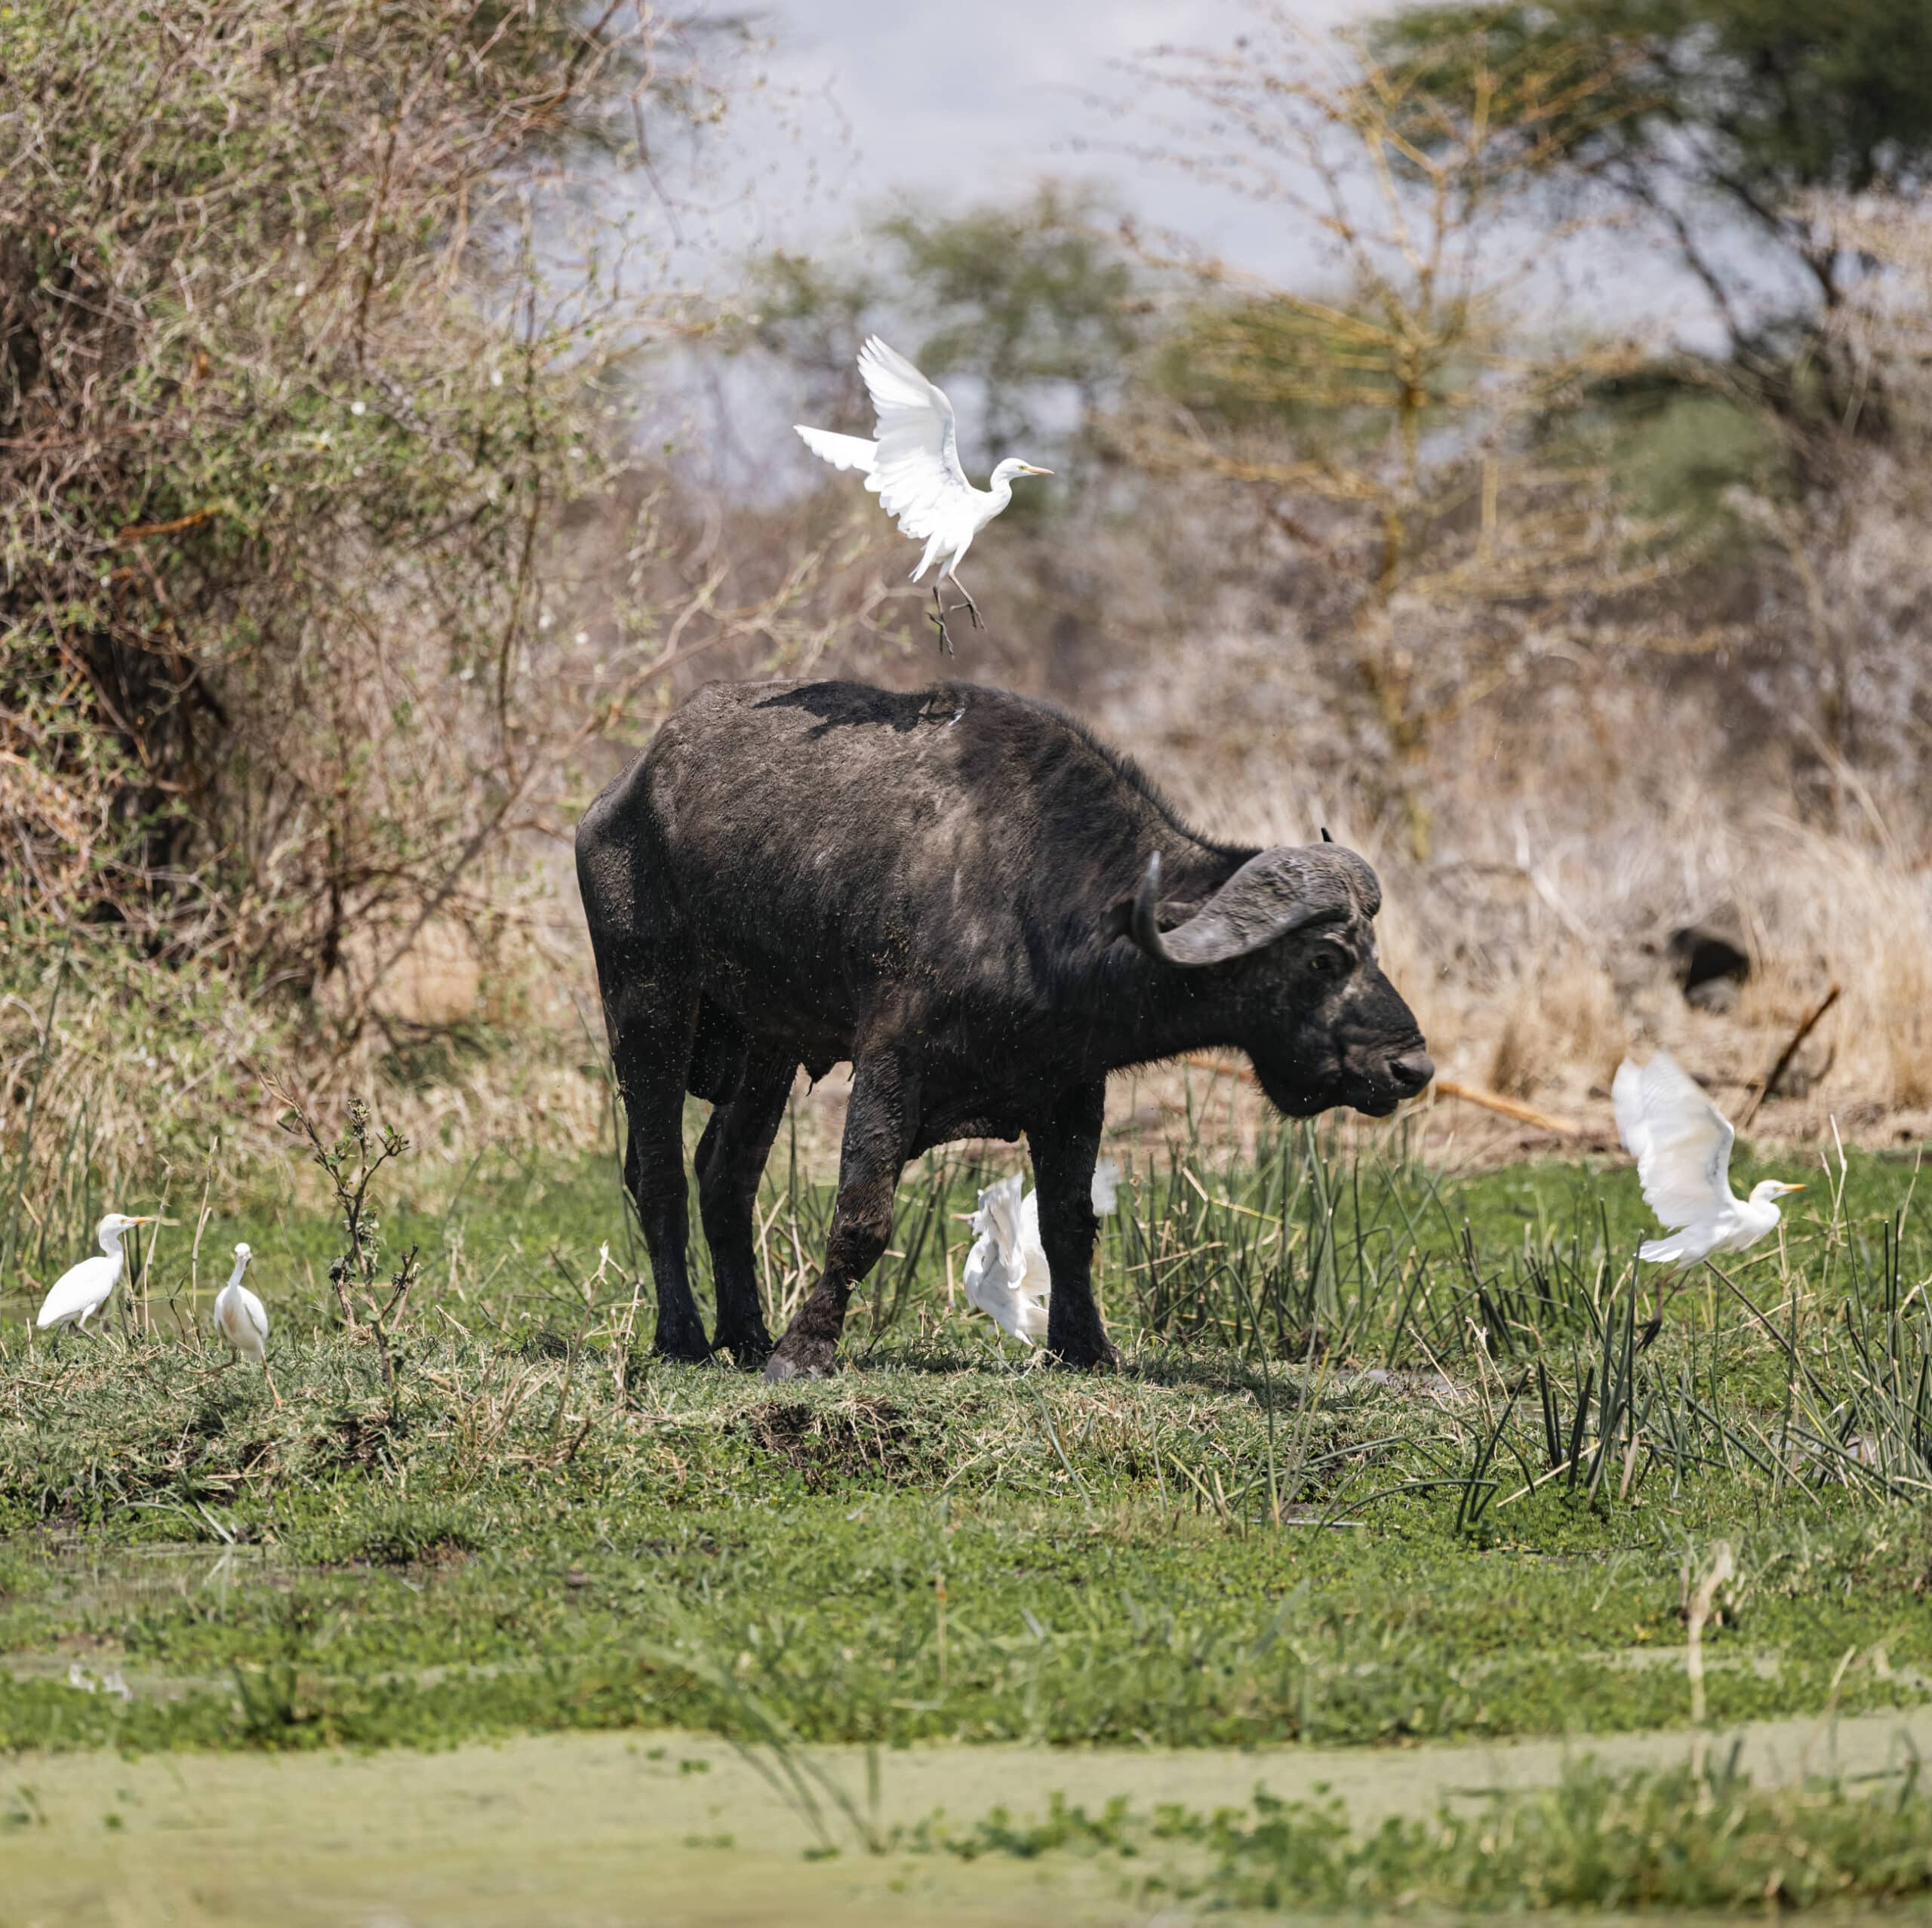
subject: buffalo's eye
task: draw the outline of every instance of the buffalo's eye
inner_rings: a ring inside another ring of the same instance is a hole
[[[1308,968],[1313,975],[1321,977],[1329,977],[1337,975],[1343,967],[1343,961],[1340,952],[1331,948],[1325,947],[1314,952],[1309,961]]]

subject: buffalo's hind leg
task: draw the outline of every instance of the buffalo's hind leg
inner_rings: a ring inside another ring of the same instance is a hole
[[[638,1212],[658,1299],[654,1351],[669,1360],[695,1364],[709,1358],[709,1348],[691,1290],[688,1275],[688,1205],[682,1133],[683,1106],[697,1013],[697,992],[658,979],[626,982],[614,998],[607,992],[616,1074],[628,1118],[624,1179]]]
[[[715,1348],[729,1350],[740,1367],[761,1364],[773,1348],[759,1302],[753,1231],[757,1189],[792,1087],[797,1060],[795,1053],[781,1047],[753,1045],[747,1050],[740,1080],[731,1099],[715,1106],[695,1154],[701,1217],[712,1259],[717,1312]]]
[[[1028,1127],[1027,1135],[1038,1200],[1040,1235],[1052,1282],[1048,1307],[1048,1350],[1063,1364],[1089,1368],[1109,1367],[1118,1363],[1091,1293],[1091,1271],[1097,1224],[1091,1190],[1104,1118],[1105,1081],[1097,1081],[1068,1090],[1044,1118]]]
[[[852,1287],[866,1276],[885,1249],[891,1235],[894,1192],[911,1143],[916,1121],[917,1080],[908,1061],[895,1051],[869,1053],[857,1064],[841,1145],[839,1185],[823,1271],[792,1321],[765,1368],[768,1379],[827,1376],[835,1370],[837,1345]]]
[[[697,1362],[709,1351],[691,1292],[687,1269],[688,1210],[682,1133],[684,1098],[693,1066],[700,1004],[694,970],[654,819],[638,788],[641,765],[598,798],[579,826],[576,847],[577,868],[618,1088],[626,1112],[627,1136],[624,1173],[649,1251],[658,1302],[655,1350],[671,1359]]]

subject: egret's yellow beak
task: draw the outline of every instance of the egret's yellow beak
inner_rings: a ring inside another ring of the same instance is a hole
[[[1035,475],[1051,476],[1055,473],[1050,469],[1028,464],[1023,466],[1025,472]]]
[[[142,1225],[158,1222],[155,1215],[145,1215],[131,1218],[131,1224]]]
[[[1803,1182],[1796,1184],[1785,1184],[1782,1188],[1783,1192],[1787,1194],[1798,1192],[1806,1188]]]

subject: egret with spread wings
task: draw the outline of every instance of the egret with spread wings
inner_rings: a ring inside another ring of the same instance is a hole
[[[1642,1244],[1638,1255],[1645,1262],[1682,1269],[1718,1253],[1744,1250],[1776,1228],[1781,1218],[1777,1199],[1804,1187],[1767,1179],[1755,1185],[1747,1199],[1739,1200],[1731,1189],[1727,1171],[1735,1130],[1692,1078],[1667,1054],[1660,1051],[1642,1067],[1626,1059],[1615,1075],[1612,1096],[1620,1139],[1636,1161],[1644,1200],[1672,1235]]]
[[[911,363],[875,336],[863,344],[857,362],[876,412],[875,441],[796,424],[796,431],[809,449],[838,469],[859,472],[906,535],[926,545],[911,580],[916,582],[943,558],[940,577],[950,577],[978,627],[977,607],[956,572],[979,531],[1008,506],[1016,477],[1053,473],[1014,457],[1005,458],[994,468],[988,490],[977,489],[968,481],[959,462],[954,411],[946,395]],[[940,623],[941,641],[949,648],[944,627],[943,607]]]

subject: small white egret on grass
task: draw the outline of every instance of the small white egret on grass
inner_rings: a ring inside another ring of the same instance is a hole
[[[1735,1197],[1727,1174],[1735,1130],[1694,1081],[1668,1054],[1660,1051],[1642,1067],[1626,1059],[1616,1074],[1611,1093],[1620,1139],[1637,1161],[1644,1198],[1672,1235],[1642,1244],[1638,1255],[1645,1262],[1682,1270],[1718,1253],[1743,1251],[1775,1229],[1782,1217],[1777,1199],[1804,1188],[1767,1179],[1755,1186],[1747,1200]]]
[[[980,1192],[978,1208],[969,1218],[977,1237],[966,1261],[961,1284],[968,1302],[992,1318],[1002,1331],[1031,1346],[1048,1332],[1051,1274],[1039,1232],[1038,1192],[1023,1195],[1023,1175],[1017,1173]],[[1097,1164],[1090,1196],[1096,1215],[1111,1214],[1115,1204],[1120,1168],[1110,1160]]]
[[[916,582],[942,557],[945,559],[933,592],[939,604],[938,580],[950,576],[977,627],[980,621],[977,606],[957,576],[957,567],[980,530],[1011,502],[1013,481],[1021,475],[1048,475],[1054,472],[1011,456],[998,463],[984,491],[970,484],[959,463],[954,411],[945,393],[880,338],[872,336],[863,346],[857,362],[876,412],[875,441],[796,424],[796,432],[811,451],[840,469],[859,472],[906,535],[927,546],[911,580]],[[941,605],[937,617],[943,646],[951,648]]]
[[[83,1260],[65,1272],[48,1291],[37,1315],[36,1324],[40,1330],[57,1330],[71,1324],[85,1330],[88,1320],[107,1302],[119,1279],[125,1264],[122,1243],[124,1235],[136,1226],[155,1222],[151,1216],[136,1216],[109,1212],[100,1219],[97,1232],[100,1253]]]
[[[229,1280],[216,1299],[213,1316],[216,1330],[237,1361],[244,1354],[260,1367],[278,1407],[281,1403],[266,1363],[266,1350],[269,1328],[268,1316],[261,1300],[242,1282],[253,1256],[251,1248],[245,1242],[234,1247],[235,1266]]]

